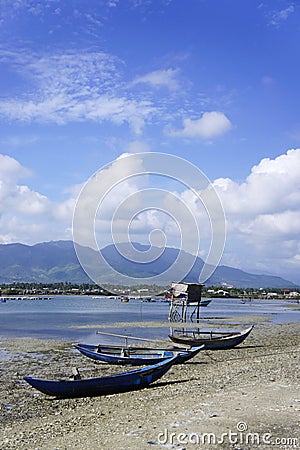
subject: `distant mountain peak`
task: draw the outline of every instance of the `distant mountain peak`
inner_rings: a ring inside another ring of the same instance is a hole
[[[6,244],[0,244],[0,283],[25,282],[38,282],[49,283],[67,281],[74,283],[91,282],[78,261],[73,242],[69,240],[61,240],[38,243],[32,246],[20,243]],[[142,263],[130,261],[130,254],[135,251],[126,243],[117,246],[122,250],[123,257],[112,243],[100,250],[103,256],[116,270],[112,277],[112,270],[108,269],[107,265],[103,263],[103,267],[99,267],[101,278],[98,283],[118,283],[118,272],[138,279],[147,278],[151,284],[151,277],[164,273],[177,257],[179,250],[174,248],[168,247],[161,249],[153,247],[152,249],[162,254],[151,262]],[[298,288],[295,284],[280,277],[269,275],[248,273],[236,268],[219,265],[205,285],[220,285],[224,283],[235,287],[256,288]],[[175,271],[168,275],[167,279],[162,278],[163,283],[168,284],[174,281],[181,281],[198,282],[199,275],[204,264],[201,258],[182,251],[182,257],[188,267],[194,261],[191,269],[184,280],[180,280]],[[85,250],[91,263],[100,264],[96,251],[86,247]],[[134,243],[134,248],[141,253],[149,251],[151,245]]]

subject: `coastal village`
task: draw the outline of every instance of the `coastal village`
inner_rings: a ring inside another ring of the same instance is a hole
[[[145,285],[127,286],[107,284],[108,285],[98,286],[94,284],[75,284],[67,282],[48,284],[28,283],[22,283],[0,284],[0,298],[29,299],[48,299],[52,296],[57,295],[80,295],[95,296],[99,297],[103,296],[113,298],[126,296],[132,299],[137,299],[146,297],[151,299],[157,297],[168,298],[170,286]],[[300,290],[265,288],[255,289],[235,288],[232,286],[204,286],[202,292],[202,298],[230,298],[253,299],[281,299],[300,300]]]

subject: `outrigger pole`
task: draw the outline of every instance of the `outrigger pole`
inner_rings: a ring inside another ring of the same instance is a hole
[[[119,334],[104,332],[100,331],[96,331],[96,334],[100,334],[110,336],[116,337],[125,338],[125,342],[127,347],[128,345],[128,341],[129,339],[142,341],[151,342],[156,342],[167,343],[165,342],[166,341],[154,339],[156,340],[131,336]]]

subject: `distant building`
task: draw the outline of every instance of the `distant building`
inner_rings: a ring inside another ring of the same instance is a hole
[[[290,292],[288,295],[288,297],[292,298],[296,297],[300,297],[300,293],[296,291],[292,291],[294,292]]]
[[[223,290],[219,289],[221,290],[216,291],[216,293],[218,296],[229,297],[230,297],[230,293],[227,291]]]

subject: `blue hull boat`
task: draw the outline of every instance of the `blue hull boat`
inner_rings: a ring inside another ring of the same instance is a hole
[[[122,347],[98,346],[83,344],[79,344],[74,347],[81,352],[85,356],[94,360],[112,364],[137,366],[144,365],[152,365],[173,357],[177,356],[176,364],[181,364],[197,355],[204,346],[193,347],[187,350],[178,348],[174,349],[163,350],[159,349]]]
[[[177,360],[177,356],[154,365],[122,373],[94,378],[67,380],[47,380],[35,378],[28,376],[23,377],[26,382],[42,393],[60,398],[74,398],[98,396],[123,392],[140,389],[144,388],[161,378],[173,365]]]

